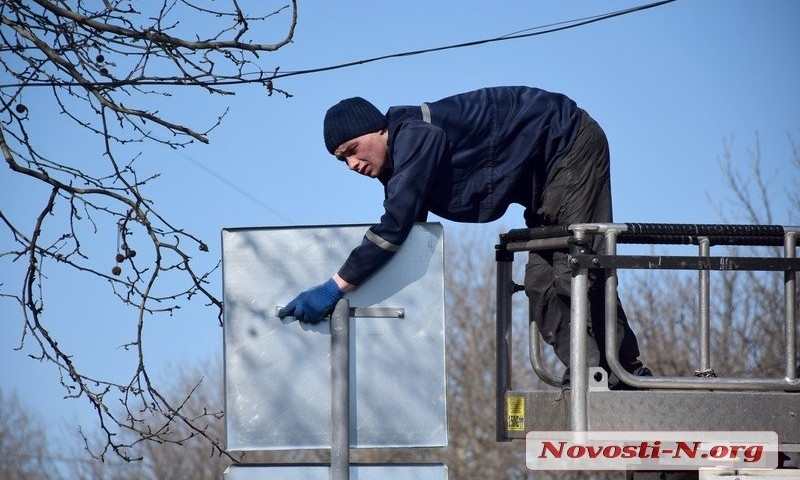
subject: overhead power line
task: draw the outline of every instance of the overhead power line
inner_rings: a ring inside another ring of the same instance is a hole
[[[220,86],[256,83],[267,84],[277,79],[342,69],[389,59],[419,55],[437,52],[471,47],[498,42],[521,39],[558,32],[662,6],[678,0],[664,0],[598,15],[533,27],[497,37],[417,50],[395,53],[328,66],[284,72],[280,73],[276,72],[267,76],[262,72],[251,74],[244,74],[236,78],[210,79],[200,83],[210,86]],[[184,78],[170,77],[161,79],[135,80],[117,80],[105,82],[90,82],[89,85],[100,87],[118,87],[128,85],[141,85],[182,86],[189,85]],[[70,82],[46,81],[0,85],[0,89],[39,86],[81,86],[86,84],[79,82]]]
[[[663,0],[657,2],[599,15],[534,27],[497,37],[460,43],[444,46],[385,55],[336,65],[282,73],[270,77],[271,80],[288,77],[334,70],[365,64],[387,59],[418,55],[448,50],[464,48],[498,42],[525,38],[547,34],[570,29],[629,14],[658,7],[678,0]]]

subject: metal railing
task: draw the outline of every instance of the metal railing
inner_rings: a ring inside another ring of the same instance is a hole
[[[503,423],[505,393],[511,389],[511,296],[521,288],[513,282],[511,274],[514,252],[569,249],[572,269],[571,294],[570,358],[571,420],[572,429],[581,431],[587,429],[588,368],[586,364],[586,334],[589,312],[589,272],[598,269],[606,270],[605,297],[605,319],[617,319],[617,269],[658,269],[695,270],[699,271],[700,323],[699,365],[696,377],[634,376],[623,369],[619,360],[616,344],[617,326],[615,321],[605,322],[606,357],[611,370],[623,383],[643,389],[750,390],[800,391],[800,382],[798,378],[796,325],[797,321],[797,272],[800,268],[800,260],[796,256],[799,227],[748,225],[667,224],[637,223],[587,223],[567,226],[555,226],[513,230],[500,236],[500,242],[496,247],[497,277],[497,385],[498,441],[503,439],[500,427]],[[785,378],[716,378],[711,364],[710,341],[710,287],[709,274],[711,270],[730,271],[784,271],[785,351]],[[617,255],[617,246],[621,244],[698,245],[698,256],[632,255]],[[710,250],[714,245],[743,246],[783,246],[783,257],[711,257]],[[533,324],[529,333],[532,368],[549,385],[560,386],[560,382],[542,369],[536,329]],[[592,254],[587,247],[597,234],[604,237],[606,255]]]

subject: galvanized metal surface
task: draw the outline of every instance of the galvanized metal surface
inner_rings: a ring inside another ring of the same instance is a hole
[[[350,389],[349,328],[350,310],[348,298],[343,298],[338,301],[331,316],[331,386],[332,390],[331,419],[332,424],[331,447],[331,461],[330,480],[350,480]]]
[[[329,480],[329,467],[312,465],[288,465],[282,466],[240,465],[229,467],[223,475],[223,480]],[[446,480],[448,476],[447,468],[443,465],[352,465],[350,469],[350,477],[355,480],[405,480],[409,479],[422,480]]]
[[[588,376],[587,348],[588,340],[587,330],[589,323],[589,286],[588,269],[583,268],[573,272],[571,280],[570,311],[570,381],[574,392],[571,404],[571,431],[582,431],[588,429],[587,400]],[[571,255],[573,256],[586,253],[585,249],[576,244],[571,247]],[[580,231],[575,234],[576,243],[587,239]]]
[[[590,428],[595,430],[610,429],[622,419],[643,430],[775,431],[783,443],[800,443],[800,394],[784,392],[723,392],[719,391],[705,392],[670,391],[610,392],[593,392],[590,413]]]
[[[715,391],[711,392],[658,390],[644,391],[609,391],[595,390],[587,392],[589,430],[604,431],[775,431],[782,444],[800,444],[800,394],[793,392],[741,392]],[[545,390],[541,391],[513,391],[506,393],[507,402],[513,403],[516,396],[524,399],[524,429],[508,432],[509,438],[524,438],[527,431],[547,431],[570,430],[569,416],[571,399],[569,391]]]
[[[800,470],[796,469],[757,470],[753,469],[724,470],[717,469],[703,469],[698,472],[698,480],[796,480],[800,479]]]
[[[797,351],[797,336],[796,332],[797,318],[797,276],[795,272],[785,272],[784,283],[784,287],[785,333],[785,370],[787,378],[798,378]],[[787,259],[797,259],[797,232],[792,232],[787,234],[785,239],[784,254]]]
[[[299,291],[327,280],[339,268],[354,247],[360,243],[367,225],[326,227],[229,229],[222,232],[223,259],[226,432],[228,450],[268,450],[330,447],[331,439],[330,321],[309,325],[275,318],[275,306],[287,304]],[[408,239],[392,260],[362,287],[348,295],[351,307],[379,307],[405,311],[400,318],[350,318],[351,447],[442,446],[447,443],[444,349],[443,231],[441,224],[427,223],[415,225]]]

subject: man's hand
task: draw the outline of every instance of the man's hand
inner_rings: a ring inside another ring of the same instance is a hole
[[[288,316],[292,316],[302,322],[317,323],[321,321],[325,315],[330,313],[333,309],[338,301],[343,297],[345,293],[337,284],[332,277],[323,284],[313,287],[301,293],[284,307],[279,310],[278,316],[282,319]]]

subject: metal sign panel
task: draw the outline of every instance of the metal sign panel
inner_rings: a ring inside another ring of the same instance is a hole
[[[269,450],[330,447],[331,433],[330,321],[312,325],[276,318],[276,307],[287,304],[298,292],[329,279],[363,238],[367,225],[323,227],[228,229],[222,231],[223,261],[225,386],[227,449],[232,450]],[[351,307],[403,309],[403,318],[350,318],[350,442],[352,447],[392,447],[443,446],[447,444],[444,336],[443,229],[439,223],[415,224],[406,242],[391,260],[361,287],[348,295]]]
[[[329,480],[329,467],[304,465],[300,466],[288,465],[281,466],[273,465],[268,466],[254,465],[230,466],[223,475],[224,480]],[[442,465],[354,465],[350,467],[350,478],[357,480],[389,480],[393,479],[438,480],[446,480],[448,476],[447,468]]]

